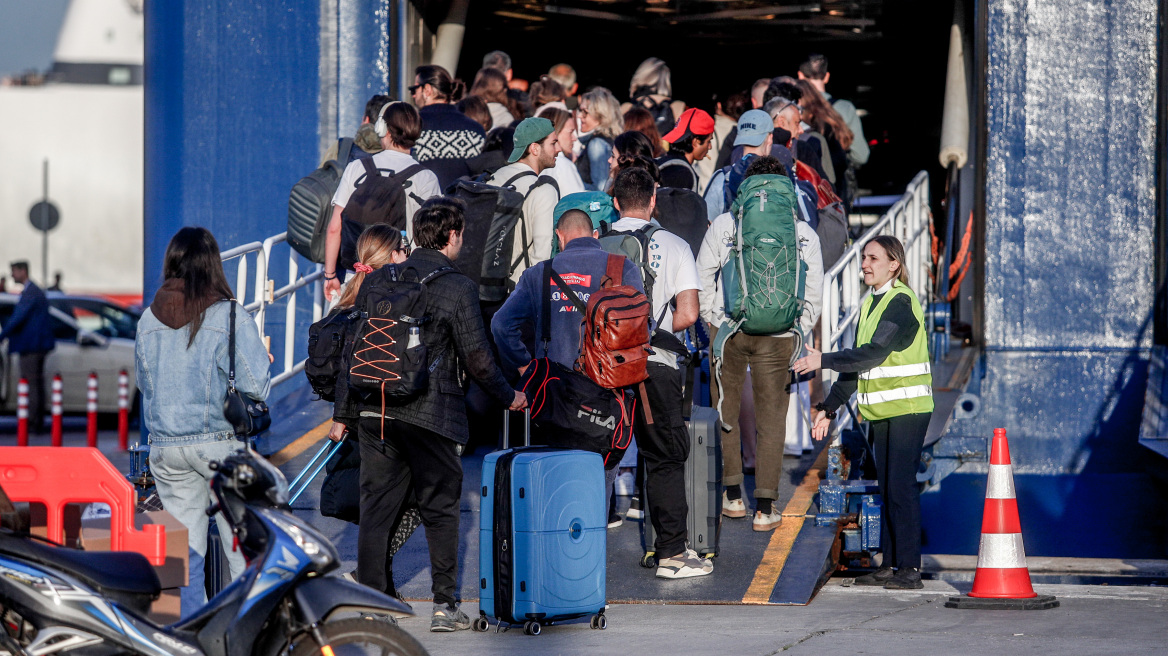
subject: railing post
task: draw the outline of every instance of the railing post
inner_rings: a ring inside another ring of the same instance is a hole
[[[290,371],[294,365],[295,325],[296,301],[297,291],[292,291],[288,296],[285,320],[284,359],[284,372]],[[290,253],[289,262],[289,285],[294,284],[298,277],[298,255],[294,249],[289,248]]]

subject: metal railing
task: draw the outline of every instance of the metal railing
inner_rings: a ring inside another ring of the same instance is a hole
[[[905,246],[909,284],[922,302],[926,302],[931,261],[931,242],[927,235],[931,214],[929,203],[929,177],[927,171],[921,171],[912,180],[899,200],[881,216],[879,220],[850,246],[839,260],[824,275],[823,309],[820,325],[821,351],[828,352],[849,348],[853,345],[863,302],[872,292],[863,282],[860,266],[864,246],[876,236],[889,235],[897,237]],[[821,373],[825,391],[838,377],[838,373],[825,369]],[[847,420],[841,416],[838,425],[847,425]]]
[[[296,324],[295,316],[297,300],[295,292],[312,284],[313,322],[321,318],[325,307],[323,291],[323,268],[320,264],[313,265],[310,273],[299,275],[299,254],[289,246],[288,273],[288,283],[277,289],[269,274],[269,266],[272,259],[272,250],[277,244],[286,243],[287,232],[269,237],[261,242],[257,241],[242,245],[220,253],[225,268],[229,260],[238,258],[235,288],[239,301],[254,318],[261,338],[270,346],[266,325],[267,310],[269,306],[286,297],[283,360],[283,370],[272,377],[271,384],[275,386],[291,378],[303,370],[306,360],[295,361]],[[248,284],[249,267],[248,256],[256,252],[254,283]],[[247,293],[250,286],[252,293],[252,301],[247,303]]]

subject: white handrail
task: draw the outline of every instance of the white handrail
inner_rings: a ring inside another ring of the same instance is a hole
[[[840,259],[825,273],[820,330],[820,348],[824,353],[850,348],[854,341],[862,304],[871,291],[863,282],[860,266],[863,247],[877,235],[891,235],[900,239],[905,248],[909,285],[924,303],[928,287],[931,258],[931,243],[927,237],[930,218],[929,197],[929,177],[927,171],[921,171],[912,180],[899,200],[868,230],[849,247]],[[838,377],[836,372],[824,369],[821,372],[824,389],[829,389]],[[838,427],[846,427],[850,421],[844,414],[837,422]]]
[[[278,244],[287,243],[287,232],[269,237],[262,242],[252,242],[221,252],[221,259],[225,264],[229,259],[240,258],[237,266],[236,287],[237,299],[254,318],[261,338],[267,343],[266,325],[267,307],[287,296],[284,332],[283,370],[272,377],[272,387],[295,376],[304,369],[305,358],[297,362],[295,358],[296,328],[296,292],[312,283],[313,311],[313,322],[319,320],[323,314],[324,307],[323,286],[323,267],[316,263],[308,274],[301,276],[299,272],[299,254],[289,246],[288,273],[288,283],[277,290],[269,275],[269,265],[272,260],[272,250]],[[247,254],[256,252],[256,262],[252,301],[247,304],[248,272]]]

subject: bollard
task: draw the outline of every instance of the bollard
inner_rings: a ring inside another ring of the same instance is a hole
[[[18,420],[17,429],[17,446],[28,446],[28,440],[29,428],[28,424],[29,412],[29,385],[26,379],[22,378],[18,382],[17,415]]]
[[[88,378],[87,387],[87,446],[97,448],[97,412],[98,390],[98,380],[96,372],[91,372]]]
[[[128,450],[128,439],[129,423],[128,419],[129,405],[129,380],[127,370],[120,370],[118,378],[118,427],[119,449],[123,451]]]
[[[52,420],[51,437],[51,445],[55,447],[62,447],[62,438],[63,434],[62,421],[63,385],[61,376],[58,372],[52,379],[51,396],[51,416]]]

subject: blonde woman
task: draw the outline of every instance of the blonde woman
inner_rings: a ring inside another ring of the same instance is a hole
[[[580,96],[578,113],[579,129],[579,139],[584,148],[584,155],[577,160],[577,167],[586,188],[595,191],[606,191],[609,183],[609,159],[612,153],[614,138],[623,132],[623,114],[615,97],[607,88],[597,87]]]
[[[916,480],[922,446],[934,407],[927,335],[921,304],[908,284],[904,247],[897,238],[881,234],[864,245],[861,267],[864,283],[873,290],[862,306],[854,348],[825,354],[808,347],[808,355],[796,361],[792,369],[800,374],[822,368],[842,373],[822,403],[818,405],[811,435],[818,441],[826,437],[832,418],[856,391],[860,415],[869,423],[885,516],[882,540],[883,563],[878,571],[856,578],[856,585],[880,585],[887,589],[922,589],[920,570],[921,561],[921,533],[919,487]]]

